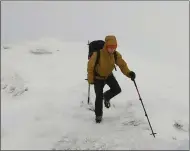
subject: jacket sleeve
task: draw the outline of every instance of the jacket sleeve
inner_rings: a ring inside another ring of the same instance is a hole
[[[118,65],[122,73],[128,77],[129,77],[129,73],[130,71],[127,64],[123,59],[121,54],[117,51],[116,52],[117,57],[116,64],[117,65]]]
[[[94,67],[97,54],[98,53],[93,53],[93,54],[89,60],[88,63],[87,71],[88,73],[88,81],[89,83],[93,83],[94,81]]]

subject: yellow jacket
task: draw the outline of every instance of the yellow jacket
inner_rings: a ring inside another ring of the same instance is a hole
[[[101,79],[105,79],[112,73],[115,64],[118,65],[123,74],[129,77],[129,73],[130,71],[128,67],[126,62],[123,59],[121,54],[117,51],[116,52],[117,59],[115,63],[114,54],[110,54],[106,49],[106,45],[111,44],[116,44],[117,46],[117,42],[115,36],[107,36],[105,39],[105,43],[103,49],[100,50],[100,56],[99,61],[96,66],[95,71],[100,75],[95,77],[94,72],[94,67],[97,55],[97,52],[94,52],[90,59],[89,58],[87,70],[88,74],[88,81],[89,83],[93,83],[94,82],[94,78]]]

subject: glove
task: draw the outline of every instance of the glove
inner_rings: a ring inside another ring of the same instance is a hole
[[[90,84],[94,84],[94,76],[92,76],[88,74],[87,77],[88,83]]]
[[[87,82],[91,85],[93,85],[95,83],[93,82]]]
[[[133,82],[135,80],[136,76],[135,72],[131,71],[129,72],[129,76]]]
[[[89,80],[88,78],[88,83],[90,84],[94,84],[94,80]]]

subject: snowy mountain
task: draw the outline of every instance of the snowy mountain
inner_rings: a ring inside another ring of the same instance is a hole
[[[167,54],[168,60],[164,61],[161,57],[155,60],[148,56],[139,55],[128,49],[124,42],[119,45],[118,50],[126,61],[131,69],[135,71],[137,75],[136,81],[151,124],[154,131],[157,133],[155,139],[151,134],[150,128],[133,82],[122,74],[119,69],[114,73],[122,89],[122,93],[111,100],[112,107],[108,109],[104,107],[104,113],[103,122],[99,124],[94,123],[94,113],[86,108],[87,106],[88,84],[85,80],[87,73],[87,55],[88,49],[85,42],[65,42],[57,39],[49,38],[33,41],[24,42],[19,44],[3,45],[1,49],[1,111],[1,146],[1,150],[32,149],[54,150],[65,149],[120,149],[131,150],[135,149],[139,150],[144,149],[182,149],[189,150],[189,123],[188,72],[188,65],[182,67],[187,61],[187,55],[181,52],[175,55],[184,59],[177,61]],[[91,103],[94,104],[95,95],[93,86],[91,86],[90,97]],[[106,85],[105,89],[109,89]]]

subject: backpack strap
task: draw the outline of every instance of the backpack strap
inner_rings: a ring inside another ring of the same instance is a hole
[[[115,50],[114,54],[115,64],[117,60],[117,55]],[[116,66],[114,64],[115,71],[117,71]]]

